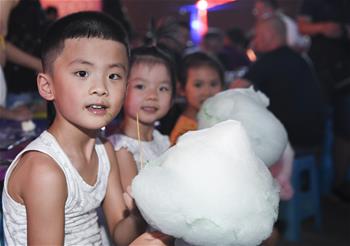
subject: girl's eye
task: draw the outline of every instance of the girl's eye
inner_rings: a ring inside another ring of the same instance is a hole
[[[111,74],[107,77],[109,77],[109,79],[113,80],[117,80],[121,78],[121,76],[117,74]]]
[[[79,72],[75,72],[75,76],[76,75],[79,77],[86,78],[88,76],[88,72],[84,71],[77,71]]]
[[[202,84],[201,82],[197,82],[193,85],[197,88],[199,88],[203,85]]]
[[[160,86],[160,91],[165,92],[170,91],[170,88],[166,86],[162,86],[161,88]]]
[[[212,83],[211,81],[211,87],[216,87],[220,85],[221,84],[217,81],[213,81]]]
[[[145,88],[144,85],[140,84],[136,84],[134,87],[137,89],[141,90]]]

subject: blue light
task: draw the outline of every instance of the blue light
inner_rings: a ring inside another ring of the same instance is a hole
[[[196,8],[194,12],[193,10],[190,15],[190,22],[191,32],[190,30],[191,35],[191,39],[194,44],[199,44],[201,39],[200,30],[201,26],[200,26],[201,24],[198,19],[198,12]]]
[[[193,20],[191,23],[191,28],[198,30],[200,29],[200,22],[197,20]]]

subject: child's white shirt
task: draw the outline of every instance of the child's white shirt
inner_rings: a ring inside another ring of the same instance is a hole
[[[2,67],[0,65],[0,106],[5,107],[6,105],[6,96],[7,90],[5,78],[4,76]]]
[[[27,222],[25,206],[16,202],[9,196],[7,188],[8,180],[18,161],[22,154],[28,151],[39,151],[45,153],[55,160],[57,164],[63,171],[66,179],[68,196],[65,205],[65,232],[64,245],[101,245],[101,239],[100,230],[97,221],[96,207],[99,207],[105,196],[110,168],[110,164],[108,156],[104,146],[98,138],[96,141],[95,149],[97,153],[99,165],[97,179],[95,184],[91,186],[84,181],[56,140],[49,132],[44,131],[39,137],[32,142],[22,151],[17,156],[8,169],[4,182],[4,188],[2,196],[3,213],[5,240],[5,244],[10,245],[27,245]]]
[[[149,161],[153,160],[157,158],[167,150],[170,146],[169,137],[160,133],[156,128],[153,132],[153,141],[140,141],[140,142],[136,139],[127,136],[123,134],[116,134],[112,135],[108,138],[114,146],[114,150],[117,151],[123,148],[127,149],[133,156],[137,166],[138,172],[141,168],[141,150],[142,152],[142,160],[144,165]]]

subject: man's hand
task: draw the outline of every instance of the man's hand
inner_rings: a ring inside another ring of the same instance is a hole
[[[325,36],[329,38],[337,38],[341,37],[342,33],[342,29],[340,25],[338,23],[332,22],[324,22],[322,25],[321,33]]]

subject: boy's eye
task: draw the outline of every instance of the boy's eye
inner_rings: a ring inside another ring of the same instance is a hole
[[[75,76],[76,74],[79,78],[80,77],[84,78],[88,76],[88,72],[84,71],[77,71],[79,72],[75,72]]]
[[[109,79],[113,80],[117,80],[121,78],[121,76],[117,74],[111,74],[107,77],[109,77]]]

